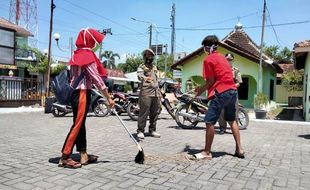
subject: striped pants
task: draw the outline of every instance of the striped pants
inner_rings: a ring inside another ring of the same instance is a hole
[[[86,151],[87,146],[86,135],[86,130],[85,123],[90,102],[91,98],[91,94],[90,90],[75,90],[72,96],[71,104],[73,112],[73,124],[67,136],[62,149],[62,153],[66,155],[70,155],[72,152],[74,145],[76,145],[76,149],[78,152],[85,151]]]

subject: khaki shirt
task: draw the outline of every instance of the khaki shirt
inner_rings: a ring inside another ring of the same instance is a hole
[[[154,64],[152,68],[147,67],[145,64],[143,64],[138,67],[137,72],[138,79],[141,81],[140,86],[140,96],[147,96],[156,97],[160,97],[161,95],[158,83],[158,73],[159,73],[156,66],[155,67]],[[146,81],[146,77],[150,77],[152,78],[152,82]]]

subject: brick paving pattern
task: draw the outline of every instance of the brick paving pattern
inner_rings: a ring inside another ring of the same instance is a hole
[[[65,137],[72,123],[72,117],[55,118],[50,114],[44,114],[40,112],[27,113],[0,114],[0,127],[1,131],[0,138],[0,189],[97,189],[216,189],[310,189],[310,125],[271,123],[252,121],[247,130],[241,131],[242,142],[246,152],[246,159],[240,159],[233,157],[235,147],[232,135],[228,134],[215,136],[213,147],[213,154],[214,158],[210,161],[193,161],[188,159],[187,153],[195,153],[202,149],[204,145],[205,128],[202,123],[196,128],[192,130],[184,130],[177,127],[175,122],[166,115],[162,115],[158,123],[158,131],[163,136],[159,139],[148,137],[141,143],[146,155],[146,165],[135,164],[133,160],[138,152],[136,147],[115,116],[111,116],[103,118],[94,117],[90,113],[87,124],[88,153],[99,155],[99,163],[88,165],[76,170],[60,168],[57,164]],[[136,122],[130,121],[127,116],[122,116],[131,131],[135,134],[136,128]],[[75,151],[74,157],[78,157]]]

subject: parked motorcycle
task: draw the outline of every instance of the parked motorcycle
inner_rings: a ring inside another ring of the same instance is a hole
[[[139,107],[139,101],[138,103],[139,98],[138,94],[133,94],[129,96],[128,99],[129,105],[128,103],[127,110],[128,116],[129,116],[131,120],[136,121],[138,120],[139,112],[140,108]]]
[[[166,109],[170,116],[174,119],[175,119],[175,113],[176,107],[172,106],[169,100],[166,96],[166,92],[165,91],[161,91],[162,99],[161,98],[161,103]],[[164,81],[162,82],[160,82],[159,86],[161,90],[163,88],[166,83],[166,88],[168,84],[169,85],[170,84]],[[176,88],[172,87],[170,88],[173,93],[175,89]]]
[[[197,122],[203,122],[204,120],[205,114],[208,109],[208,104],[207,106],[208,101],[206,97],[191,97],[189,94],[175,93],[176,96],[180,102],[177,106],[175,113],[175,119],[178,126],[184,129],[188,129],[193,128],[199,123]],[[237,122],[239,127],[239,129],[246,129],[249,123],[249,117],[247,113],[241,104],[239,104],[238,113],[236,117]]]
[[[107,115],[110,111],[110,109],[106,100],[97,90],[93,89],[91,91],[91,100],[88,112],[94,112],[96,116],[101,117],[103,117]],[[57,102],[56,102],[52,104],[52,114],[56,117],[62,117],[66,115],[67,114],[72,112],[72,108],[71,105],[64,105]]]
[[[121,92],[116,92],[114,93],[113,94],[113,99],[115,103],[115,110],[117,111],[118,115],[121,115],[123,113],[128,113],[129,116],[133,118],[130,119],[135,120],[136,118],[136,117],[133,110],[132,109],[134,108],[135,104],[135,102],[138,102],[138,94],[128,94]],[[129,114],[128,111],[129,111],[128,108],[129,106],[131,111]],[[133,115],[130,115],[131,114]]]
[[[130,103],[127,108],[127,112],[129,116],[132,120],[137,121],[138,119],[140,107],[139,109],[138,98],[136,95],[134,98],[133,96],[131,101],[130,99]],[[165,107],[167,111],[171,116],[174,120],[175,119],[175,115],[174,113],[175,109],[176,108],[171,105],[169,100],[166,97],[166,93],[161,91],[162,98],[161,100],[161,104]],[[161,89],[164,85],[164,83],[161,83],[159,86]]]
[[[128,94],[121,92],[116,92],[112,93],[112,96],[115,103],[115,109],[118,114],[118,115],[122,115],[121,114],[126,112],[129,102],[128,101]]]

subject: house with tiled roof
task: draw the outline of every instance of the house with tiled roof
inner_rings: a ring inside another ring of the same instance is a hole
[[[282,84],[283,76],[288,72],[294,71],[295,70],[295,66],[293,63],[293,62],[282,60],[283,61],[279,61],[277,64],[282,70],[281,72],[277,72],[276,91],[276,95],[275,99],[278,104],[287,105],[288,103],[288,106],[295,106],[293,105],[299,102],[289,102],[290,97],[294,97],[296,99],[297,97],[300,98],[303,96],[303,91],[291,91],[289,92],[286,87]]]
[[[299,70],[300,69],[304,69],[303,86],[303,112],[304,118],[306,121],[310,121],[310,72],[310,40],[306,40],[294,44],[294,48],[293,53],[294,51],[295,68]]]
[[[247,107],[253,107],[254,96],[257,92],[258,82],[259,68],[260,50],[258,46],[246,33],[243,29],[241,24],[239,22],[235,27],[235,29],[229,33],[226,37],[219,42],[218,46],[217,51],[223,54],[230,53],[234,54],[234,62],[233,66],[239,68],[242,75],[243,82],[238,89],[240,103]],[[202,46],[200,48],[184,57],[171,66],[173,69],[177,69],[182,71],[182,91],[187,91],[189,87],[190,83],[190,77],[194,75],[202,75],[202,68],[203,60],[206,55]],[[275,93],[276,75],[277,71],[281,71],[281,68],[277,65],[273,64],[273,61],[267,56],[263,54],[263,59],[262,63],[263,69],[263,92],[268,96],[270,100],[275,100]]]

